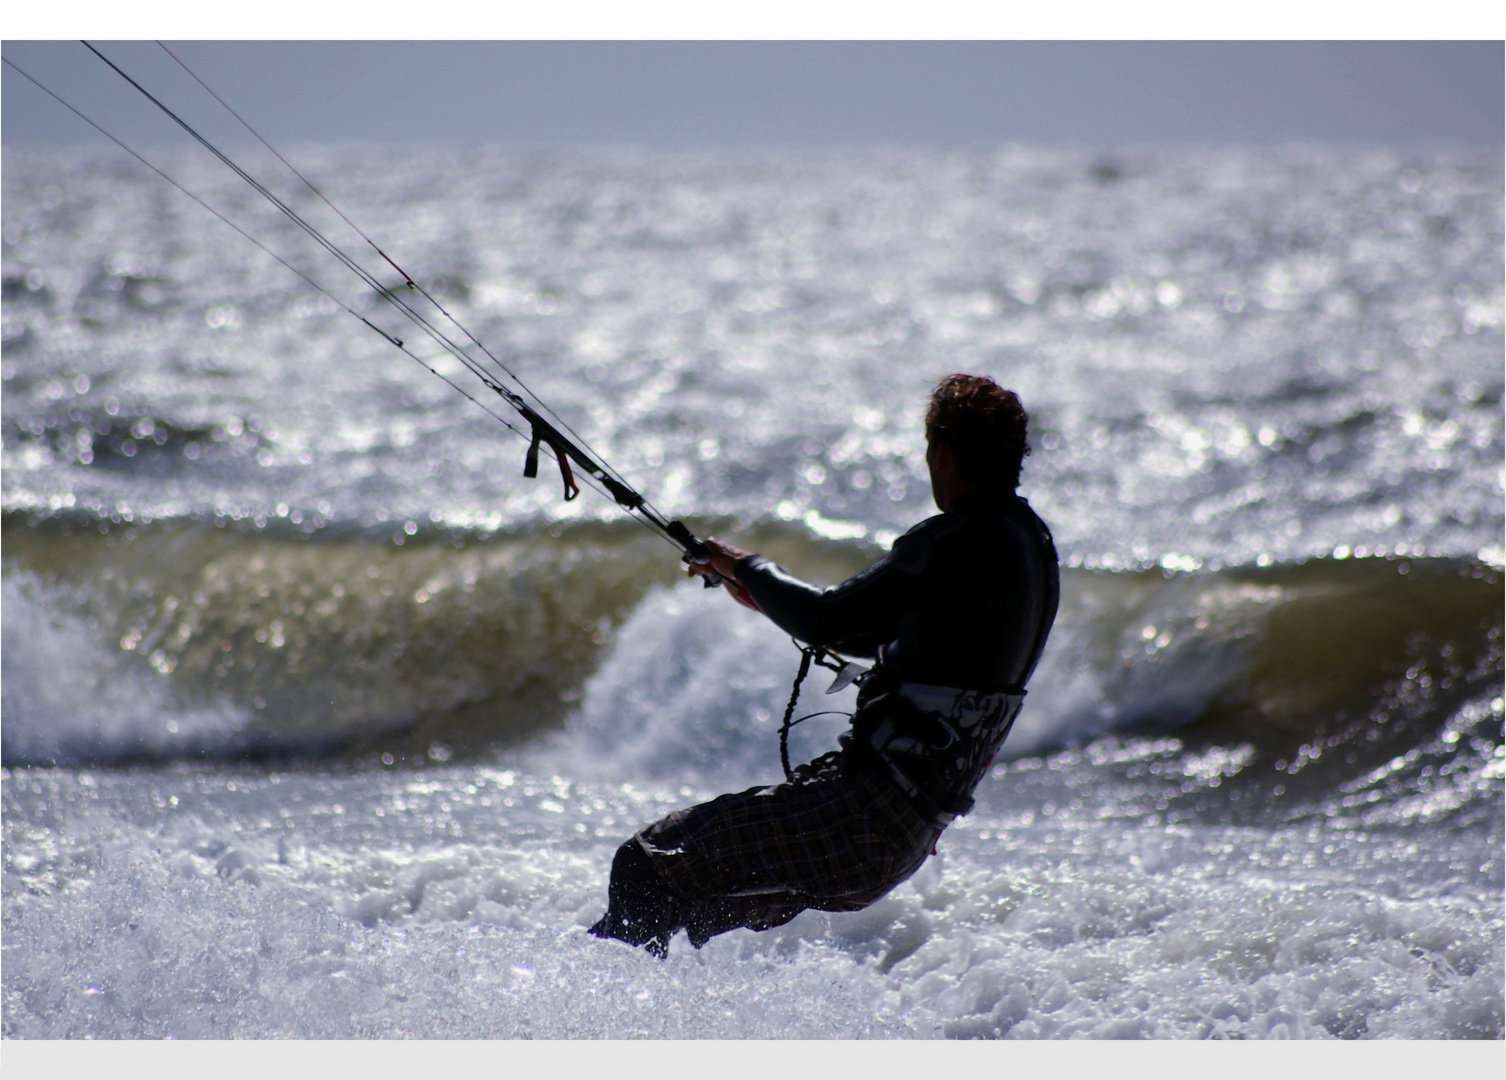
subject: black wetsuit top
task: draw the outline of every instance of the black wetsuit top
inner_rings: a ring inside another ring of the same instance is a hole
[[[1021,691],[1039,658],[1057,610],[1059,594],[1058,559],[1049,530],[1024,500],[1011,492],[975,492],[957,500],[951,510],[921,522],[895,542],[889,554],[840,585],[821,590],[794,577],[760,555],[739,561],[736,575],[766,615],[788,633],[809,644],[825,646],[848,656],[876,658],[886,675],[899,681],[987,691]]]

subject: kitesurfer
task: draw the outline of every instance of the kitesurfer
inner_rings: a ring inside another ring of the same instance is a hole
[[[695,947],[732,928],[770,929],[808,908],[837,912],[862,910],[915,873],[954,818],[965,812],[1016,716],[1057,611],[1058,562],[1050,531],[1015,490],[1025,454],[1028,417],[1017,396],[985,377],[952,374],[936,385],[926,414],[927,460],[938,514],[898,538],[889,554],[844,583],[824,590],[805,583],[759,555],[709,539],[709,558],[689,564],[691,574],[720,575],[735,598],[808,645],[875,662],[860,681],[856,713],[840,748],[794,769],[788,781],[721,797],[670,815],[644,828],[619,848],[612,865],[607,910],[590,933],[621,940],[664,957],[672,934],[683,928]]]

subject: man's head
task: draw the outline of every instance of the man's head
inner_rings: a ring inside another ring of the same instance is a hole
[[[932,393],[925,421],[927,438],[933,450],[942,445],[948,446],[963,476],[970,485],[979,489],[1012,491],[1018,484],[1023,458],[1030,452],[1026,442],[1028,417],[1017,396],[987,377],[956,374],[942,378]]]

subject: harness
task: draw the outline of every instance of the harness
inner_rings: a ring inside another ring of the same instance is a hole
[[[790,729],[797,724],[820,715],[850,715],[853,729],[839,738],[845,752],[890,776],[923,816],[942,829],[973,807],[971,793],[986,774],[1020,710],[1026,691],[985,692],[907,682],[883,689],[891,679],[883,668],[863,669],[853,663],[841,663],[825,649],[800,645],[801,659],[780,729],[780,759],[787,782],[795,780],[788,747]],[[836,692],[855,680],[863,685],[858,711],[850,714],[828,709],[793,718],[801,687],[813,664],[839,673],[828,693]]]
[[[939,828],[945,828],[975,805],[972,793],[985,776],[1018,715],[1025,696],[1024,689],[990,692],[903,682],[892,690],[870,697],[854,716],[853,731],[847,738],[847,749],[885,772],[909,798],[917,810]]]

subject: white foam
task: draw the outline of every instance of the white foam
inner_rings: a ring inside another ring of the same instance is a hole
[[[19,572],[7,574],[0,586],[3,603],[3,754],[7,763],[179,755],[198,750],[225,754],[244,744],[248,717],[230,704],[186,706],[176,701],[166,677],[148,669],[139,657],[108,652],[82,617],[63,608],[59,594],[50,593],[34,576]]]
[[[725,934],[697,953],[678,937],[667,962],[584,933],[603,907],[610,852],[631,823],[675,803],[677,794],[469,767],[344,778],[175,771],[155,775],[149,805],[143,783],[126,775],[40,770],[5,775],[5,1034],[9,1037],[858,1037],[1150,1037],[1154,1038],[1501,1037],[1502,938],[1499,889],[1450,883],[1403,842],[1311,828],[1146,827],[1065,814],[1028,823],[985,811],[943,836],[940,855],[888,897],[856,915],[805,914],[774,932]]]
[[[685,585],[670,591],[656,591],[646,598],[619,632],[612,653],[587,683],[579,716],[572,719],[564,748],[550,750],[571,774],[734,785],[779,779],[778,730],[800,655],[789,639],[766,620],[732,603],[724,593]],[[836,736],[848,723],[842,716],[809,720],[792,730],[791,753],[795,762],[836,747]],[[852,711],[856,691],[824,695],[830,675],[817,669],[804,686],[796,716],[818,710]]]

